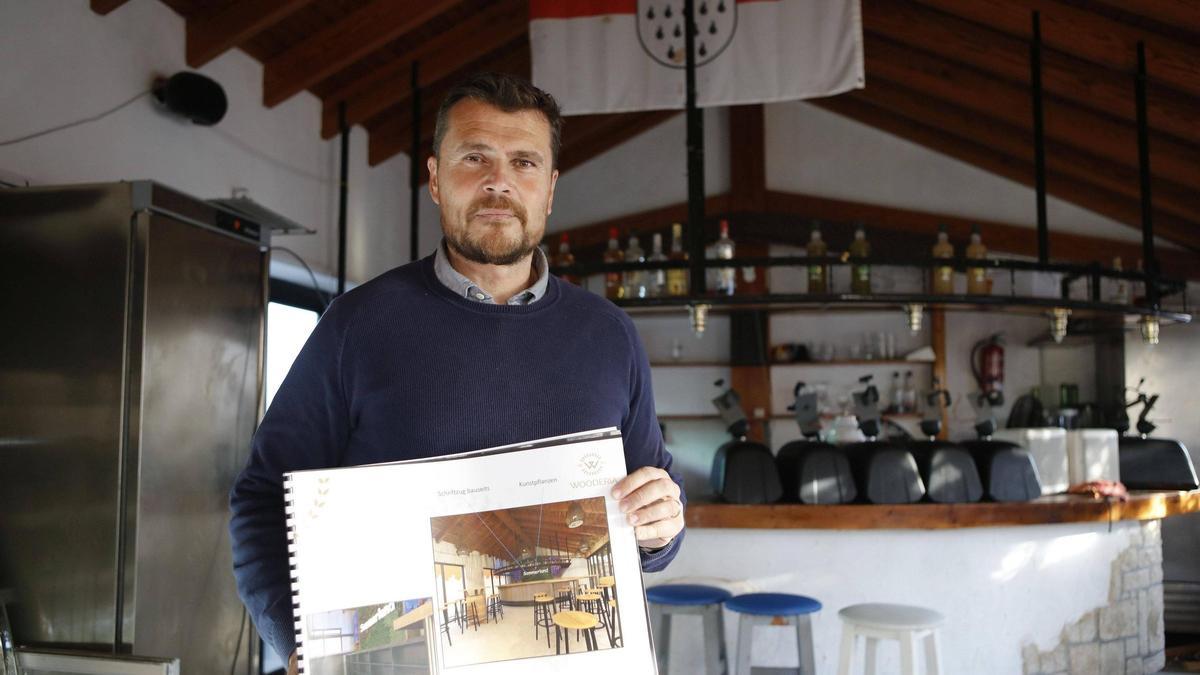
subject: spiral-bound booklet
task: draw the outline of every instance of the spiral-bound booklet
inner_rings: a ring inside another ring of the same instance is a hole
[[[626,474],[621,436],[616,429],[604,429],[426,460],[288,473],[285,479],[299,666],[304,675],[420,673],[467,675],[616,672],[634,674],[656,672],[634,531],[611,496],[611,486]]]

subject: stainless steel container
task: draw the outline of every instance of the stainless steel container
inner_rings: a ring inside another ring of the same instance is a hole
[[[0,280],[3,326],[0,330],[0,585],[15,592],[8,610],[18,644],[181,660],[184,673],[229,672],[240,643],[244,664],[255,639],[233,585],[227,529],[227,493],[245,459],[260,407],[267,271],[267,242],[258,225],[151,182],[0,190]]]

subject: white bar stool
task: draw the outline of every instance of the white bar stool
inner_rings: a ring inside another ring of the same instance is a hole
[[[893,604],[872,603],[848,606],[838,612],[843,622],[839,669],[839,675],[851,675],[854,668],[857,640],[860,636],[866,638],[864,675],[876,675],[876,653],[879,640],[897,640],[900,646],[902,675],[916,675],[915,664],[918,640],[924,642],[924,672],[928,675],[941,675],[938,630],[946,618],[935,610],[921,607]]]

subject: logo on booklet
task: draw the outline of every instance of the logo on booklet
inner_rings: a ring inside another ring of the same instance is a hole
[[[603,469],[603,462],[600,456],[594,453],[589,453],[581,457],[579,461],[579,467],[585,474],[594,475]]]

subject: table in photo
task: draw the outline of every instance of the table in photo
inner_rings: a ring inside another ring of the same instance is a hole
[[[588,651],[595,651],[597,647],[594,631],[599,623],[595,615],[584,611],[568,610],[555,613],[552,618],[555,629],[555,644],[556,654],[562,654],[565,647],[565,652],[569,654],[570,633],[572,629],[583,632],[586,647]]]

